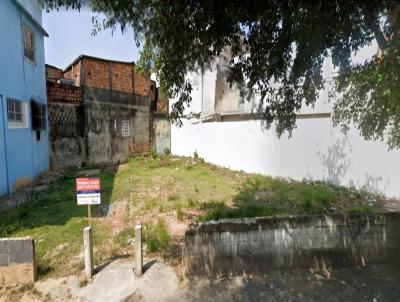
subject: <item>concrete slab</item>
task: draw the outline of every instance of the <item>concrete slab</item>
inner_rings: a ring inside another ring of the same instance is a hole
[[[49,293],[53,300],[56,301],[109,302],[130,301],[140,296],[140,301],[160,301],[173,300],[178,288],[179,283],[175,273],[174,269],[164,262],[158,262],[147,260],[144,261],[145,272],[140,278],[135,277],[134,270],[134,259],[121,259],[112,262],[104,267],[94,275],[91,281],[84,287],[79,287],[79,279],[76,275],[67,278],[53,279],[37,282],[36,288],[45,295]]]

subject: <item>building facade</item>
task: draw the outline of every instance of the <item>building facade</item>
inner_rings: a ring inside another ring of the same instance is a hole
[[[0,4],[0,36],[1,40],[0,47],[0,196],[16,191],[22,187],[29,185],[35,178],[48,169],[49,163],[48,140],[46,109],[47,108],[45,71],[44,38],[48,35],[41,25],[42,11],[40,1],[36,0],[2,0]]]
[[[149,153],[153,148],[160,150],[156,146],[165,146],[169,141],[169,123],[167,114],[168,102],[162,106],[163,98],[158,102],[158,91],[155,82],[148,77],[136,72],[134,63],[111,60],[85,55],[81,55],[63,70],[47,65],[46,68],[49,111],[50,147],[50,161],[52,170],[71,166],[81,166],[85,164],[114,164],[126,162],[128,157],[138,153]]]
[[[230,85],[227,80],[227,66],[230,58],[223,55],[215,63],[212,69],[187,75],[193,86],[191,107],[186,109],[182,127],[171,126],[171,150],[174,155],[192,156],[195,151],[202,157],[209,162],[236,170],[301,180],[305,178],[316,180],[325,180],[334,184],[357,187],[375,193],[384,194],[390,197],[400,197],[400,174],[397,169],[400,164],[400,150],[389,150],[387,145],[380,141],[367,141],[361,137],[355,127],[351,127],[350,131],[345,135],[332,123],[331,114],[334,101],[329,99],[328,91],[322,91],[314,107],[304,107],[297,113],[297,127],[290,138],[286,134],[279,138],[276,134],[273,124],[269,130],[260,117],[257,95],[250,101],[242,100],[238,87]],[[324,75],[328,80],[333,74],[333,67],[329,64],[325,64]],[[372,48],[371,55],[375,52]]]

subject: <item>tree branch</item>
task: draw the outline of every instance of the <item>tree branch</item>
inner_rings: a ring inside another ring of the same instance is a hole
[[[379,24],[379,20],[372,9],[370,7],[364,6],[362,8],[367,24],[373,33],[378,45],[378,46],[381,50],[386,48],[388,45],[386,38]]]

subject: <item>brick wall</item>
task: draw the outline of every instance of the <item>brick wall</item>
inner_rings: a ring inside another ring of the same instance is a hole
[[[63,100],[61,101],[78,102],[82,102],[82,91],[81,87],[72,86],[63,84],[59,84],[50,82],[47,82],[47,95],[48,101],[49,103],[53,101],[58,101]]]
[[[150,88],[151,82],[148,76],[144,75],[141,74],[135,71],[134,74],[134,93],[143,96],[150,96]]]
[[[133,66],[130,64],[126,64],[114,62],[112,64],[112,89],[116,91],[131,93],[133,92],[132,85],[132,76]]]
[[[93,88],[110,89],[110,82],[114,91],[129,93],[134,93],[141,96],[149,96],[152,100],[155,99],[155,89],[156,83],[150,80],[149,76],[143,75],[137,72],[133,72],[133,64],[127,63],[109,61],[88,57],[84,57],[71,66],[64,74],[64,78],[75,80],[76,85],[82,85]],[[83,79],[83,83],[80,82],[81,68],[82,63],[84,72]],[[133,75],[135,79],[131,79]],[[150,89],[152,85],[154,89]]]
[[[78,61],[70,67],[63,75],[64,78],[71,79],[75,81],[75,85],[80,86],[81,82],[80,83],[81,78],[80,80],[81,71],[80,73],[81,67],[81,61]]]
[[[94,59],[90,58],[83,58],[84,76],[84,81],[83,85],[89,87],[105,89],[110,89],[109,66],[109,62]]]
[[[58,82],[56,81],[63,77],[63,72],[61,69],[53,67],[53,66],[46,65],[46,80],[49,81],[54,82]]]

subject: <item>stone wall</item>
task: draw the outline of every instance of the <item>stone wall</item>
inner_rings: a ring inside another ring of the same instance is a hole
[[[0,240],[0,286],[13,284],[34,282],[36,278],[35,244],[33,239],[29,238],[5,238]]]
[[[385,213],[387,214],[319,216],[264,218],[224,220],[218,222],[210,222],[192,226],[187,232],[185,237],[184,262],[185,275],[240,275],[244,273],[257,274],[265,274],[272,270],[301,268],[323,270],[336,267],[357,266],[364,266],[374,264],[381,264],[400,265],[400,213]]]

